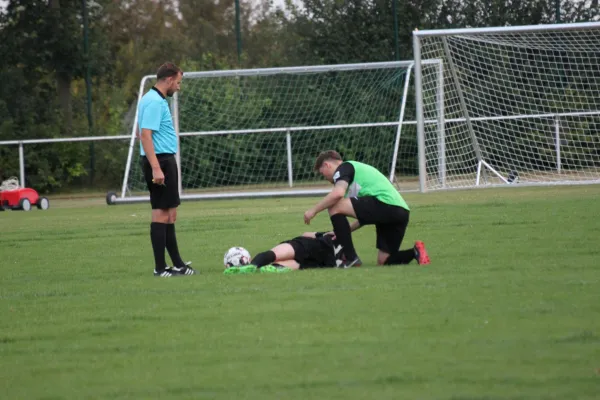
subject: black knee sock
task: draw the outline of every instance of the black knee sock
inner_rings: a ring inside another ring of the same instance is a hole
[[[156,271],[162,271],[166,269],[165,255],[166,241],[166,230],[167,224],[155,222],[151,222],[151,231],[150,233],[152,246],[154,254],[155,262],[155,267]]]
[[[275,253],[273,251],[269,250],[258,254],[252,259],[251,264],[256,266],[257,267],[263,267],[261,266],[272,264],[276,259]]]
[[[172,261],[174,266],[180,268],[185,266],[185,264],[181,257],[179,253],[176,237],[175,230],[175,224],[166,224],[166,248]]]
[[[332,216],[331,215],[330,219],[332,223],[334,232],[336,237],[336,241],[344,248],[342,250],[348,261],[353,261],[357,256],[353,243],[351,234],[350,225],[345,215],[340,214],[336,214]]]
[[[399,250],[391,254],[385,262],[384,265],[390,265],[407,264],[411,262],[415,258],[415,254],[414,249],[409,249],[407,250]]]

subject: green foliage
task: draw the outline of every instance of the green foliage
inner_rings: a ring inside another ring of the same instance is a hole
[[[412,29],[547,23],[556,20],[551,2],[511,0],[397,0],[400,54],[394,54],[393,0],[305,0],[300,3],[288,1],[278,9],[269,2],[241,1],[241,19],[243,52],[240,64],[237,59],[233,3],[214,0],[202,1],[100,0],[88,1],[89,25],[89,56],[83,54],[82,10],[80,0],[9,0],[0,13],[0,121],[0,140],[47,138],[73,136],[129,134],[141,76],[155,73],[158,66],[167,60],[179,63],[186,71],[376,61],[412,58]],[[117,160],[118,149],[94,156],[97,163],[92,167],[90,148],[87,144],[61,147],[41,145],[27,151],[27,172],[28,180],[47,191],[63,190],[70,184],[85,184],[85,176],[118,187],[125,159]],[[266,120],[292,126],[307,123],[302,115],[275,115],[270,104],[278,100],[259,98],[252,104],[233,86],[211,89],[230,92],[229,99],[250,116],[264,115]],[[597,2],[561,0],[562,20],[566,22],[589,20],[597,14]],[[14,148],[0,146],[0,178],[18,174],[18,161],[13,158]],[[91,73],[93,130],[88,130],[84,77],[88,65]],[[215,107],[208,92],[199,112]],[[215,121],[215,125],[226,129],[232,121]],[[350,121],[355,113],[346,111]],[[62,163],[47,160],[64,159]]]
[[[355,71],[331,71],[324,73],[290,74],[286,73],[266,76],[247,76],[204,79],[186,79],[180,97],[180,129],[185,132],[206,131],[221,131],[291,127],[310,127],[343,124],[354,124],[398,120],[400,106],[406,75],[406,68]],[[185,171],[183,188],[196,189],[201,182],[211,182],[217,186],[241,183],[267,183],[286,180],[286,141],[283,133],[263,133],[259,134],[226,135],[228,137],[186,137],[181,141],[182,165],[200,165]],[[306,174],[306,166],[312,166],[316,153],[300,151],[296,149],[338,149],[345,157],[369,163],[385,171],[390,169],[392,147],[397,129],[389,128],[358,128],[335,132],[312,130],[293,133],[292,147],[296,182],[315,178]],[[248,169],[248,160],[256,160]],[[400,165],[402,171],[407,165]]]

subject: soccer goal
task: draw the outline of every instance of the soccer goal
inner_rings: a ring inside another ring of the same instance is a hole
[[[371,164],[384,173],[403,190],[418,189],[418,173],[416,127],[410,77],[415,63],[408,61],[300,67],[194,72],[184,72],[182,90],[171,99],[171,109],[179,141],[180,192],[183,199],[201,199],[314,195],[326,193],[331,187],[313,171],[314,160],[321,150],[336,149],[346,158]],[[121,193],[107,195],[108,204],[144,201],[148,198],[139,163],[139,145],[136,115],[131,134],[130,146]],[[140,84],[140,98],[154,84],[154,76],[145,76]],[[434,69],[441,73],[440,61],[423,60],[422,71]],[[409,112],[413,120],[407,123],[404,118]]]
[[[413,36],[414,50],[420,187],[422,191],[449,188],[462,188],[483,185],[529,184],[534,185],[586,183],[600,183],[600,23],[567,24],[468,29],[415,31]],[[442,86],[439,77],[431,68],[423,68],[423,60],[439,59],[443,67]]]

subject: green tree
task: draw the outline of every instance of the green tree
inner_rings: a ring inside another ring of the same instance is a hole
[[[80,14],[81,4],[78,0],[51,0],[47,1],[33,0],[11,0],[8,4],[4,14],[0,17],[2,28],[0,35],[2,46],[3,61],[6,66],[20,66],[28,72],[38,72],[30,78],[41,75],[52,75],[56,83],[57,98],[62,118],[61,133],[66,134],[72,133],[73,127],[72,99],[71,86],[73,80],[82,77],[84,61],[81,45]]]

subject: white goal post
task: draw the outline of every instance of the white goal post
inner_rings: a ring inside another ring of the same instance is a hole
[[[419,146],[419,184],[421,191],[518,183],[532,185],[600,183],[600,23],[565,24],[485,28],[413,31],[417,130]],[[423,68],[423,60],[439,59],[443,68],[443,85],[439,86],[440,78],[428,68]],[[440,108],[440,95],[444,106]]]
[[[182,200],[201,199],[318,195],[329,192],[330,187],[313,169],[314,160],[321,150],[336,149],[346,158],[371,164],[384,173],[402,190],[418,190],[418,171],[416,131],[411,85],[411,73],[415,61],[409,61],[197,72],[184,72],[181,91],[171,99],[171,110],[179,141],[180,192]],[[136,113],[131,133],[130,146],[121,193],[108,193],[108,204],[149,201],[139,164],[139,145]],[[442,66],[440,60],[422,60],[421,69],[441,78]],[[155,76],[146,76],[141,80],[139,98],[148,91],[155,80]],[[408,114],[413,121],[405,121]]]

